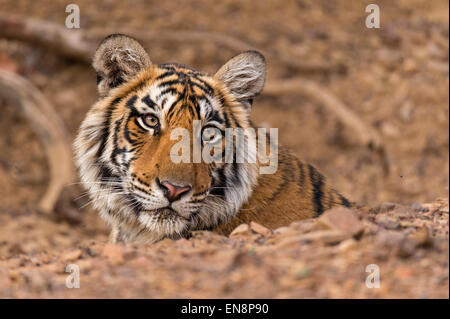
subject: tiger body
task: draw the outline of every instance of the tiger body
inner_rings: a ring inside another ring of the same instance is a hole
[[[178,64],[153,65],[146,52],[135,40],[123,35],[114,35],[105,39],[96,52],[93,65],[99,75],[98,86],[101,98],[90,110],[82,124],[74,144],[76,159],[82,182],[88,190],[94,206],[112,227],[111,241],[150,243],[166,238],[178,238],[186,236],[193,230],[211,230],[227,235],[239,224],[255,221],[269,228],[280,227],[296,220],[315,217],[334,205],[350,205],[347,200],[327,184],[324,177],[313,167],[300,161],[285,148],[278,145],[278,168],[274,174],[260,174],[262,162],[258,154],[255,162],[217,161],[213,163],[185,161],[175,163],[171,157],[174,147],[178,140],[173,138],[173,132],[180,128],[192,133],[189,147],[194,147],[195,122],[201,123],[202,131],[212,127],[217,133],[229,128],[249,129],[253,127],[249,118],[253,99],[262,90],[265,79],[265,61],[261,54],[251,51],[238,55],[226,64],[212,77]],[[245,135],[245,145],[257,145],[257,137]],[[211,140],[202,141],[207,145]]]

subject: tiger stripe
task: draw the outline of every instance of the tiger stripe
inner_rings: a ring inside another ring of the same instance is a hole
[[[74,144],[77,164],[81,178],[101,216],[113,226],[110,240],[129,242],[154,242],[166,237],[173,238],[188,236],[190,231],[201,229],[227,234],[240,224],[255,221],[271,229],[287,225],[293,221],[320,216],[324,211],[336,205],[351,207],[352,203],[330,186],[324,176],[313,166],[298,159],[286,148],[278,146],[278,170],[273,174],[260,174],[260,168],[265,165],[258,154],[257,163],[239,162],[235,147],[225,162],[175,163],[168,157],[176,141],[170,139],[171,132],[177,128],[192,129],[194,120],[200,120],[203,126],[214,126],[224,135],[227,128],[242,129],[255,128],[250,119],[250,112],[255,98],[263,88],[266,72],[265,58],[256,51],[245,52],[231,59],[212,77],[180,64],[153,64],[144,49],[133,39],[123,35],[113,35],[105,39],[95,53],[93,64],[96,71],[100,99],[87,114]],[[168,182],[189,191],[180,199],[169,202],[161,185]],[[153,126],[144,125],[143,119],[150,114],[157,124]],[[245,136],[245,143],[256,146],[256,137]],[[222,157],[226,148],[222,143]],[[267,144],[271,135],[266,134]]]

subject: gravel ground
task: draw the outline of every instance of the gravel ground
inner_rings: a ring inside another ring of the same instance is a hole
[[[42,239],[40,227],[51,221],[42,221],[42,225],[29,224],[29,216],[19,216],[20,222],[28,231],[20,243],[8,244],[8,238],[0,238],[2,253],[0,264],[0,297],[12,298],[94,298],[295,298],[449,298],[449,200],[439,200],[429,204],[407,206],[384,203],[377,209],[353,210],[338,208],[327,211],[319,219],[300,221],[272,231],[256,223],[242,224],[228,237],[205,231],[195,232],[190,239],[164,240],[152,246],[128,246],[108,244],[98,240],[86,240],[76,244],[64,241],[70,236],[71,229],[61,230],[58,237]],[[68,247],[33,253],[32,245]],[[67,288],[67,282],[75,286],[74,275],[79,272],[79,288]],[[379,272],[379,287],[371,276],[375,271]],[[5,257],[9,253],[15,257]]]

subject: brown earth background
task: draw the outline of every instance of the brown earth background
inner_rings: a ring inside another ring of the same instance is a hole
[[[79,207],[81,219],[77,224],[57,215],[47,216],[37,211],[36,206],[45,191],[49,179],[48,168],[42,146],[22,113],[7,103],[0,103],[0,297],[117,297],[184,298],[213,297],[302,298],[377,297],[448,298],[449,86],[449,1],[307,1],[247,1],[235,0],[213,1],[120,1],[0,0],[0,12],[19,14],[64,25],[66,4],[75,3],[80,7],[82,29],[109,28],[115,31],[126,29],[142,32],[160,30],[205,31],[232,36],[263,50],[286,55],[303,63],[340,66],[335,70],[324,72],[301,72],[284,66],[276,59],[268,59],[268,83],[299,76],[312,80],[336,95],[368,125],[374,127],[382,136],[391,170],[388,176],[384,175],[380,159],[374,152],[356,142],[353,131],[344,126],[321,105],[301,95],[258,96],[253,109],[253,120],[259,126],[279,128],[279,141],[290,147],[302,159],[317,166],[335,187],[352,200],[375,208],[369,212],[356,211],[363,235],[356,236],[351,227],[327,223],[326,219],[300,222],[272,233],[258,227],[242,228],[229,238],[206,232],[198,232],[190,240],[164,241],[150,247],[127,247],[106,244],[108,230],[91,206]],[[11,70],[29,79],[52,103],[73,137],[87,111],[97,98],[94,71],[83,64],[62,57],[38,46],[0,38],[0,68]],[[237,52],[209,41],[178,42],[162,40],[145,45],[154,63],[179,62],[211,74]],[[380,5],[381,29],[365,28],[366,6],[369,2]],[[67,289],[65,266],[70,263],[80,265],[81,289]],[[382,287],[375,289],[366,288],[367,264],[380,265]],[[335,229],[347,232],[347,237],[332,236]],[[346,217],[348,212],[336,212],[336,216]]]

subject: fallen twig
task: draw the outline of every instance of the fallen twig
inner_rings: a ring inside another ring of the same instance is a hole
[[[50,169],[50,181],[46,191],[39,204],[39,209],[46,213],[52,212],[63,188],[74,181],[74,172],[70,139],[69,134],[61,120],[48,100],[26,79],[14,73],[2,70],[0,70],[0,98],[4,98],[11,106],[18,107],[23,113],[31,124],[45,148]]]

